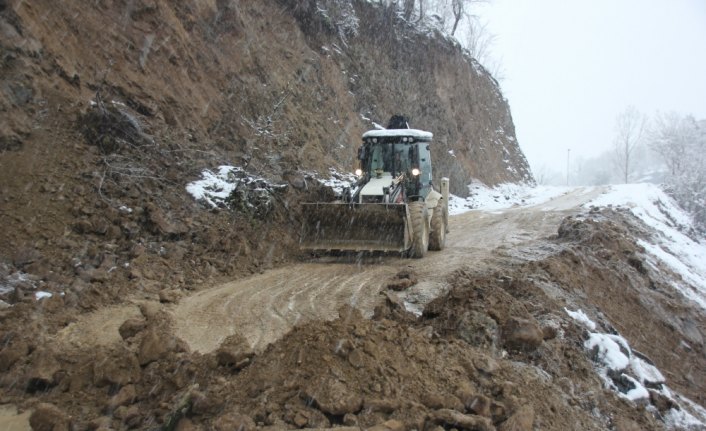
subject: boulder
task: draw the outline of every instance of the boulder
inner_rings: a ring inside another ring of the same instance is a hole
[[[133,317],[128,319],[123,322],[119,329],[119,333],[124,340],[131,338],[140,332],[146,327],[147,323],[144,318],[137,317]]]
[[[122,406],[126,406],[131,404],[135,401],[137,397],[136,390],[134,385],[130,384],[121,388],[110,400],[108,404],[109,409],[112,410],[118,407]]]
[[[69,431],[71,428],[71,418],[56,406],[48,403],[40,403],[35,408],[29,419],[30,425],[33,431]]]
[[[313,401],[322,412],[333,415],[343,415],[357,412],[362,408],[363,402],[362,397],[351,390],[343,383],[337,379],[328,377],[313,380],[309,385],[304,392],[305,398],[309,401]]]
[[[162,359],[169,353],[176,350],[178,346],[176,338],[162,330],[155,327],[150,327],[145,333],[140,343],[138,351],[138,358],[140,366],[144,366],[152,362]]]
[[[532,351],[538,348],[541,344],[544,338],[544,334],[538,324],[533,320],[511,317],[503,327],[503,337],[504,345],[508,348],[518,350]]]
[[[249,364],[251,359],[256,355],[245,338],[237,333],[226,338],[221,344],[216,353],[216,358],[219,365],[229,367],[236,370],[240,370]]]

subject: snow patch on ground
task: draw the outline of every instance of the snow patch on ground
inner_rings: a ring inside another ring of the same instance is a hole
[[[666,426],[671,429],[702,429],[706,424],[706,409],[686,398],[670,390],[665,383],[666,379],[656,366],[643,355],[638,352],[632,350],[627,340],[618,334],[613,334],[597,332],[590,332],[584,346],[590,353],[599,374],[607,388],[614,390],[621,396],[632,401],[647,400],[651,396],[648,387],[670,400],[678,407],[669,410],[663,417]],[[572,311],[565,308],[566,313],[583,326],[594,331],[598,327],[582,310]]]
[[[691,217],[684,211],[665,193],[658,186],[651,184],[612,185],[609,191],[585,205],[586,209],[593,206],[604,207],[626,207],[647,225],[654,229],[655,233],[649,242],[643,240],[637,241],[648,253],[648,263],[656,270],[658,262],[665,265],[677,274],[681,276],[682,280],[673,280],[673,287],[706,310],[706,245],[682,233],[691,230],[693,225]]]
[[[572,311],[566,308],[564,309],[569,316],[580,323],[588,329],[595,331],[597,325],[580,309],[576,311]]]
[[[35,295],[35,300],[40,300],[44,298],[50,298],[54,295],[52,293],[44,291],[36,291],[34,297]]]
[[[487,211],[500,210],[522,206],[528,206],[540,204],[567,193],[574,189],[569,187],[541,186],[532,186],[524,184],[505,183],[492,188],[475,181],[469,185],[470,196],[465,199],[455,195],[451,195],[449,201],[449,213],[453,215],[460,214],[472,210],[483,210]]]

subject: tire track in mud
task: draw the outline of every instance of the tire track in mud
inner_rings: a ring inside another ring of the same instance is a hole
[[[326,263],[304,263],[274,270],[242,280],[232,282],[200,292],[182,300],[172,311],[176,335],[185,340],[193,350],[205,353],[215,350],[226,337],[235,333],[241,333],[255,349],[259,351],[291,329],[296,324],[312,320],[331,320],[338,316],[337,311],[342,305],[349,304],[361,310],[364,314],[371,315],[374,307],[379,303],[378,294],[383,287],[383,282],[397,272],[396,265],[384,264],[371,267],[354,264]]]
[[[601,188],[579,188],[541,204],[495,211],[473,211],[450,218],[450,233],[447,237],[447,248],[441,252],[431,252],[423,259],[407,259],[391,256],[357,261],[353,258],[324,258],[317,262],[292,265],[202,291],[183,299],[172,311],[176,335],[186,341],[192,349],[205,353],[216,349],[227,336],[238,333],[244,336],[256,351],[261,351],[270,343],[274,342],[297,324],[309,321],[335,319],[339,308],[346,304],[354,306],[368,316],[372,315],[374,307],[384,301],[379,292],[384,291],[386,281],[404,267],[411,267],[419,276],[419,288],[408,293],[426,302],[444,291],[446,276],[456,269],[466,267],[487,267],[496,249],[520,248],[555,233],[562,218],[580,211],[580,206],[605,191]],[[524,252],[524,259],[533,252]],[[419,291],[426,288],[434,292]]]

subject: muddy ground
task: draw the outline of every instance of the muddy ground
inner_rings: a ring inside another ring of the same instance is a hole
[[[341,427],[386,429],[553,430],[579,429],[648,430],[665,428],[663,420],[672,405],[657,396],[634,403],[605,388],[583,343],[589,333],[564,311],[582,309],[606,332],[620,333],[665,374],[668,387],[704,406],[706,359],[703,342],[704,313],[672,290],[667,273],[644,265],[643,252],[634,240],[650,234],[630,213],[617,210],[581,211],[576,207],[602,191],[580,189],[542,205],[495,212],[473,212],[452,218],[447,249],[417,261],[388,256],[322,256],[226,283],[204,286],[196,292],[174,288],[158,293],[136,292],[117,304],[78,314],[58,297],[16,304],[1,315],[3,347],[0,353],[3,417],[21,422],[14,429],[27,429],[27,420],[36,429],[284,429]],[[18,407],[25,416],[10,415],[8,405]]]

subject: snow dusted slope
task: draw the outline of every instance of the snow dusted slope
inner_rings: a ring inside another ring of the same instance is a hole
[[[681,281],[675,280],[673,286],[683,294],[706,310],[706,244],[683,233],[693,231],[691,217],[686,213],[665,193],[655,184],[639,184],[617,185],[609,186],[608,191],[599,197],[585,204],[583,208],[598,207],[628,207],[632,213],[654,230],[651,241],[639,239],[637,243],[644,248],[650,257],[648,263],[656,268],[658,264],[665,265],[682,277]],[[571,192],[575,188],[547,186],[531,187],[519,184],[503,184],[493,189],[479,183],[470,184],[471,195],[465,199],[452,195],[449,203],[451,215],[458,214],[473,210],[496,211],[509,208],[536,205],[541,204],[561,195]]]
[[[682,277],[681,281],[674,280],[673,286],[685,296],[706,309],[706,244],[684,234],[692,230],[692,220],[673,200],[654,184],[629,184],[623,185],[611,186],[610,191],[584,206],[600,206],[628,207],[631,212],[654,230],[651,241],[638,240],[639,245],[643,247],[651,258],[647,262],[656,269],[658,263],[665,265]]]

